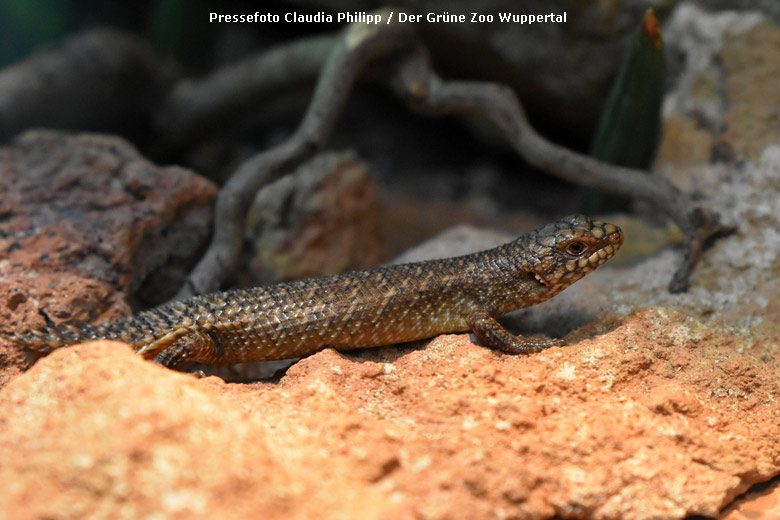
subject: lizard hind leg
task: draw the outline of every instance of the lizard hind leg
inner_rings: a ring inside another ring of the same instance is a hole
[[[191,331],[186,334],[181,336],[154,356],[155,362],[168,368],[175,369],[186,362],[190,362],[213,363],[218,357],[218,348],[214,340],[208,333]]]
[[[564,340],[558,339],[544,339],[526,338],[520,335],[514,335],[509,332],[497,321],[485,311],[475,311],[468,317],[468,324],[474,334],[483,345],[511,354],[523,354],[539,352],[547,348],[565,344]]]

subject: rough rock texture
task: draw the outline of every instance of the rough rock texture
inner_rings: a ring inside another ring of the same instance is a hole
[[[0,277],[3,289],[0,293],[0,331],[7,332],[45,324],[46,317],[57,323],[96,321],[129,312],[128,298],[138,298],[146,305],[161,302],[172,296],[210,234],[211,202],[217,193],[214,185],[184,169],[175,167],[159,168],[142,158],[132,146],[119,138],[34,131],[23,135],[10,146],[0,149]],[[23,362],[18,352],[9,350],[0,339],[0,365],[7,371]],[[0,386],[10,374],[0,373]]]
[[[713,515],[748,485],[780,472],[780,372],[753,356],[729,334],[714,331],[693,320],[664,309],[638,313],[596,339],[526,357],[505,356],[472,344],[467,334],[443,336],[423,347],[370,349],[348,357],[329,349],[296,363],[277,384],[228,385],[215,378],[199,380],[146,364],[116,343],[92,343],[54,353],[8,385],[0,395],[0,507],[10,517],[140,517],[159,513],[161,517],[230,518],[261,514],[265,517],[376,518],[562,518],[627,519],[679,518],[692,513]]]
[[[758,11],[766,16],[776,24],[780,24],[780,4],[772,0],[695,0],[696,3],[711,11],[720,10]]]
[[[775,477],[769,484],[756,486],[729,506],[722,515],[721,520],[748,520],[773,519],[780,518],[780,477]]]
[[[633,220],[616,215],[606,218],[622,226],[626,234],[626,245],[610,266],[593,274],[549,302],[515,314],[509,319],[522,333],[567,333],[603,316],[627,314],[643,307],[668,307],[705,322],[711,329],[726,328],[739,340],[732,362],[740,363],[741,353],[750,352],[774,371],[780,366],[780,285],[780,151],[777,120],[780,109],[777,40],[780,31],[754,13],[724,13],[712,16],[683,3],[673,16],[664,34],[670,49],[682,54],[685,68],[667,102],[663,142],[656,169],[720,213],[724,221],[737,227],[735,235],[719,241],[695,270],[691,291],[680,295],[669,294],[665,288],[680,253],[672,247],[663,246],[663,235]],[[741,501],[728,511],[728,518],[776,518],[780,494],[777,484]],[[475,237],[464,241],[475,243]]]
[[[119,343],[103,342],[66,350],[42,361],[0,393],[0,472],[5,483],[0,494],[0,518],[150,518],[213,518],[220,510],[227,517],[244,518],[268,511],[270,518],[280,518],[297,503],[307,509],[303,494],[329,500],[316,490],[309,477],[298,479],[305,471],[291,476],[272,452],[259,416],[254,418],[238,403],[233,403],[209,390],[208,383],[143,362]]]
[[[248,233],[254,249],[254,257],[250,265],[252,285],[256,285],[365,268],[379,264],[384,258],[384,244],[379,232],[380,209],[375,187],[367,175],[365,166],[350,153],[329,152],[318,155],[290,174],[262,189],[255,199],[248,218]]]
[[[622,274],[606,281],[605,286],[613,296],[612,303],[618,311],[627,312],[639,305],[667,306],[723,324],[766,343],[771,358],[777,357],[780,320],[777,278],[780,273],[780,138],[777,125],[780,103],[776,87],[780,82],[779,29],[755,13],[724,13],[709,15],[688,4],[682,4],[672,16],[665,33],[669,47],[681,54],[684,67],[674,89],[666,100],[664,143],[657,159],[657,169],[686,191],[692,192],[707,206],[719,212],[725,222],[738,228],[734,235],[718,242],[695,271],[691,291],[681,295],[669,295],[662,287],[673,267],[675,252],[667,249],[640,261]],[[688,147],[689,157],[668,152],[676,139],[677,151]],[[743,92],[728,86],[750,82],[750,90]],[[739,61],[732,55],[738,51],[744,55]],[[628,234],[627,242],[637,239]]]
[[[775,82],[773,75],[754,74],[751,89],[764,105],[726,103],[701,127],[685,114],[683,129],[694,128],[704,143],[695,157],[675,162],[662,153],[658,169],[738,228],[704,255],[687,294],[671,295],[665,290],[679,253],[670,234],[653,235],[646,226],[621,216],[608,217],[626,229],[626,245],[615,260],[547,303],[518,313],[512,319],[524,333],[566,334],[570,345],[527,357],[510,357],[471,343],[468,335],[449,335],[411,345],[340,354],[329,349],[297,362],[275,383],[230,384],[216,378],[195,379],[142,362],[118,344],[100,343],[65,349],[43,359],[0,392],[0,517],[97,517],[226,518],[261,516],[271,518],[468,518],[675,519],[694,513],[714,517],[749,485],[780,476],[780,164],[780,146],[772,144],[753,149],[750,124],[726,127],[743,105],[764,107],[745,111],[744,122],[780,109],[762,82]],[[45,283],[75,284],[58,311],[54,299],[44,302],[46,311],[99,316],[88,303],[113,297],[112,283],[76,290],[80,282],[56,272],[40,279]],[[721,518],[776,519],[780,493],[776,484],[739,500],[721,514]],[[483,247],[503,237],[463,228],[429,254],[437,256]],[[766,55],[750,30],[764,25],[731,18],[729,46],[751,44],[750,55]],[[41,233],[28,242],[66,256],[68,243]],[[16,290],[0,306],[0,313],[31,304]],[[690,91],[674,91],[680,106],[696,106]],[[743,68],[716,69],[724,86]],[[37,218],[54,205],[51,198],[26,219]],[[14,286],[26,280],[20,271],[3,280]],[[0,217],[3,226],[18,225],[27,221]],[[45,257],[25,257],[36,270]],[[693,75],[697,59],[684,60]],[[764,119],[753,123],[766,130]]]
[[[724,144],[738,157],[749,157],[756,161],[767,145],[780,141],[780,128],[777,111],[770,108],[780,105],[780,29],[756,12],[741,13],[732,11],[710,14],[689,3],[682,3],[662,29],[668,57],[681,68],[675,88],[665,100],[664,115],[667,121],[659,153],[659,164],[693,164],[703,162],[722,151]]]

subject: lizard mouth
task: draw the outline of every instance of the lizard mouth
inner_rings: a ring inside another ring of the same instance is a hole
[[[621,246],[622,240],[622,235],[619,235],[617,240],[602,247],[587,256],[584,255],[580,258],[576,260],[571,260],[566,263],[566,270],[573,274],[579,272],[583,276],[599,267],[612,258]]]
[[[534,280],[542,286],[548,288],[556,285],[563,280],[576,280],[595,270],[613,257],[620,247],[623,238],[619,236],[619,239],[607,244],[600,248],[594,251],[589,255],[585,254],[578,258],[570,259],[567,261],[561,261],[551,272],[532,272]],[[571,281],[565,284],[567,285],[571,284]]]

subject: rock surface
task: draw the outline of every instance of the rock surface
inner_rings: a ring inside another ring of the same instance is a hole
[[[0,293],[0,333],[44,325],[46,321],[82,323],[107,319],[130,311],[129,301],[140,300],[145,305],[160,303],[173,295],[210,234],[211,204],[217,188],[211,183],[179,167],[160,168],[148,162],[132,146],[122,139],[95,135],[72,135],[54,132],[32,131],[21,136],[10,146],[0,149],[0,277],[3,289]],[[25,361],[0,339],[0,386]]]
[[[383,262],[385,247],[379,229],[380,205],[374,185],[366,173],[366,166],[350,153],[327,152],[315,156],[289,175],[283,177],[258,192],[247,220],[247,232],[254,248],[254,256],[250,264],[251,281],[246,285],[260,285],[281,281],[336,273],[369,267]]]
[[[773,519],[780,518],[780,478],[776,477],[769,484],[756,486],[729,506],[722,515],[721,520],[750,520]]]
[[[261,516],[271,518],[470,518],[673,519],[695,514],[731,519],[776,519],[780,494],[776,483],[721,510],[751,485],[780,475],[780,204],[780,145],[753,146],[752,127],[772,131],[763,120],[722,131],[734,117],[756,118],[755,110],[731,113],[748,102],[719,104],[706,127],[697,126],[696,111],[679,112],[682,131],[695,130],[699,145],[691,157],[660,155],[658,169],[739,229],[705,254],[687,294],[671,295],[665,290],[679,254],[668,234],[657,240],[646,226],[621,216],[607,218],[625,227],[627,244],[616,259],[547,303],[515,314],[521,332],[566,335],[570,345],[525,357],[511,357],[474,345],[468,335],[445,335],[428,342],[342,354],[329,349],[299,361],[276,381],[234,385],[212,377],[199,380],[143,362],[119,343],[94,343],[57,351],[3,387],[0,398],[0,517],[96,517],[227,518]],[[69,247],[76,242],[43,233],[28,236],[24,249],[35,246],[40,253],[26,258],[42,287],[57,282],[43,309],[55,318],[76,313],[93,320],[115,306],[116,279],[127,280],[127,269],[85,287],[81,272],[112,265],[98,258],[83,265]],[[449,234],[447,241],[416,252],[418,258],[464,252],[512,238],[471,228]],[[24,290],[11,290],[0,306],[0,325],[17,311],[40,320]],[[731,19],[729,45],[758,45],[752,30],[771,31],[772,27]],[[22,219],[0,211],[3,229],[25,229],[57,204],[46,200]],[[46,254],[67,258],[78,270],[45,274]],[[26,287],[31,274],[2,271],[9,287]],[[758,97],[776,76],[754,73],[752,91]],[[724,86],[744,69],[731,67],[716,73]],[[673,93],[683,107],[695,105],[690,91]],[[778,100],[765,95],[765,113],[777,114]],[[8,256],[23,251],[1,241]],[[98,206],[110,198],[89,198]],[[14,265],[0,258],[1,269]]]
[[[710,15],[685,3],[673,14],[664,34],[669,47],[683,56],[684,70],[666,104],[663,142],[656,169],[720,214],[724,221],[738,228],[735,234],[717,242],[694,272],[691,290],[681,295],[668,294],[666,286],[680,254],[667,238],[665,247],[658,248],[659,233],[636,221],[619,216],[605,218],[622,226],[626,235],[626,245],[614,261],[550,301],[512,315],[516,330],[526,333],[542,332],[553,335],[569,332],[603,316],[625,315],[645,307],[674,309],[714,329],[728,329],[738,343],[729,357],[736,364],[747,351],[773,371],[780,367],[780,285],[780,154],[776,120],[780,105],[776,85],[780,84],[776,43],[780,30],[755,13],[725,13]],[[775,519],[780,490],[776,484],[757,493],[757,499],[745,498],[726,513],[730,519],[745,517]],[[460,239],[465,243],[476,243],[481,239],[475,230]],[[592,329],[592,324],[573,334],[576,338]],[[442,252],[442,244],[429,246],[428,251]]]
[[[728,11],[708,14],[691,3],[683,3],[674,12],[662,30],[668,54],[678,70],[675,87],[664,102],[665,132],[659,152],[659,165],[701,163],[719,154],[725,144],[737,158],[749,157],[756,162],[765,147],[780,140],[780,127],[777,123],[778,115],[771,107],[780,105],[780,90],[776,86],[780,80],[780,26],[773,24],[759,13]]]
[[[277,384],[229,385],[216,378],[198,380],[141,361],[119,343],[91,343],[53,353],[0,392],[0,475],[0,509],[10,517],[142,517],[235,518],[241,516],[347,518],[563,518],[624,519],[681,518],[688,514],[716,515],[725,504],[750,485],[780,471],[780,372],[758,359],[733,337],[666,309],[642,312],[600,330],[599,338],[525,357],[501,355],[471,343],[468,335],[448,335],[417,347],[370,349],[346,356],[329,349],[296,363]]]

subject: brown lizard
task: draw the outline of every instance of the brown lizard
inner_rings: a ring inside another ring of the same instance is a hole
[[[482,344],[509,353],[528,353],[563,344],[563,340],[533,339],[512,335],[495,320],[503,314],[547,300],[610,259],[622,244],[623,234],[617,226],[576,215],[548,224],[499,247],[459,257],[388,266],[249,289],[240,289],[191,298],[163,305],[126,318],[95,325],[50,327],[16,334],[10,337],[17,346],[44,352],[92,339],[116,339],[130,344],[139,355],[175,369],[184,362],[223,364],[291,358],[308,355],[328,346],[341,349],[389,345],[431,337],[438,334],[471,330]]]

